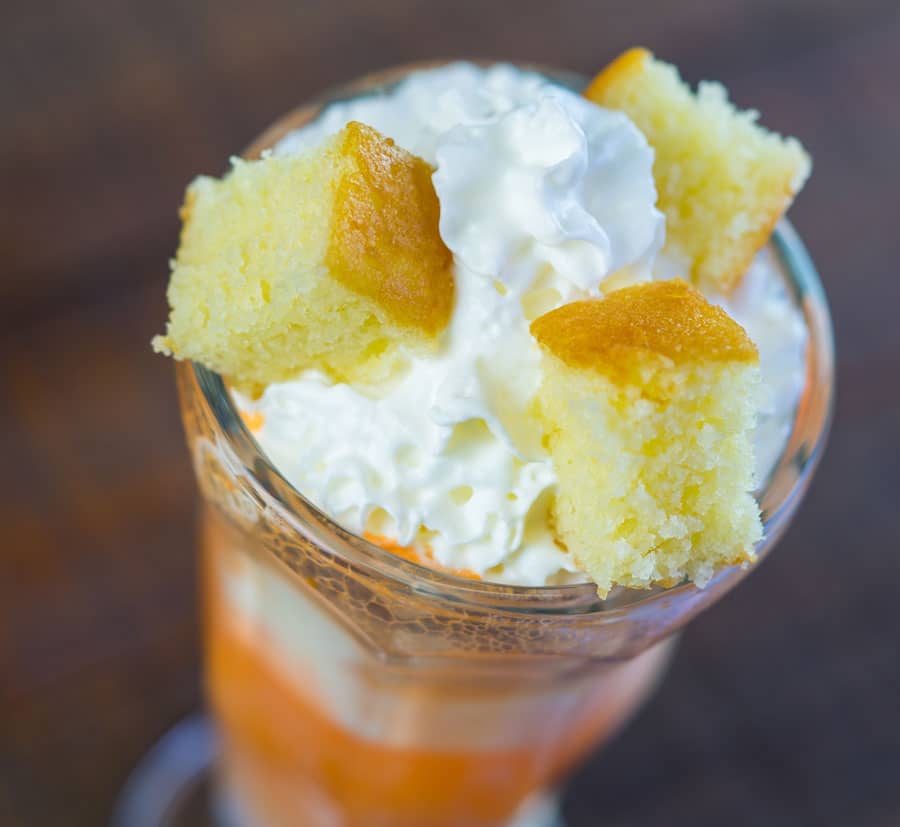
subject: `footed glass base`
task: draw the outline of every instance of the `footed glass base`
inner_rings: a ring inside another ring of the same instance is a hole
[[[240,814],[238,806],[228,797],[227,792],[215,784],[214,771],[217,754],[215,733],[207,718],[195,716],[184,720],[163,736],[132,773],[116,804],[110,827],[265,827],[265,825],[251,824]],[[510,827],[564,827],[555,796],[544,795],[530,802]]]
[[[193,716],[182,721],[162,737],[133,771],[119,797],[111,821],[112,827],[220,827],[212,812],[212,771],[217,751],[214,731],[205,717]]]

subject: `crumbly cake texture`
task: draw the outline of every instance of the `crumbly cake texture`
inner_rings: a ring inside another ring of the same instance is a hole
[[[585,97],[602,106],[624,111],[640,128],[655,151],[654,175],[659,195],[659,206],[666,216],[667,237],[666,252],[674,260],[684,264],[694,285],[726,294],[738,284],[756,252],[767,242],[775,225],[804,184],[811,170],[810,158],[797,140],[780,136],[758,125],[756,111],[739,111],[729,101],[726,89],[718,83],[701,82],[695,95],[681,79],[675,67],[654,58],[648,50],[637,48],[627,51],[597,75],[585,91]]]
[[[432,168],[371,128],[354,121],[322,147],[302,156],[273,156],[257,161],[234,160],[232,170],[222,179],[199,177],[189,186],[182,211],[183,231],[168,290],[171,312],[165,335],[154,338],[154,349],[180,358],[196,360],[226,376],[236,387],[252,391],[274,382],[288,380],[307,368],[321,369],[339,379],[372,378],[389,363],[398,343],[417,350],[433,345],[450,318],[454,299],[452,255],[439,236],[439,203],[431,180]]]
[[[720,567],[751,561],[762,532],[758,507],[753,497],[754,479],[753,436],[759,375],[757,350],[741,327],[685,281],[656,281],[616,290],[604,298],[567,304],[536,319],[530,329],[543,350],[543,378],[536,402],[559,483],[552,515],[557,536],[595,583],[602,598],[615,584],[637,589],[673,585],[687,577],[703,586]]]

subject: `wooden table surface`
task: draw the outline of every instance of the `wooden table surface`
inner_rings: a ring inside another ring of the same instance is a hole
[[[566,801],[571,827],[600,825],[855,825],[900,825],[900,276],[897,154],[900,149],[900,7],[895,0],[722,0],[451,2],[223,2],[74,0],[64,3],[13,1],[0,4],[0,343],[0,524],[4,525],[0,578],[0,825],[83,827],[105,824],[117,790],[149,744],[200,702],[193,546],[195,495],[177,414],[171,365],[150,353],[148,340],[163,325],[167,259],[174,249],[182,187],[198,172],[217,173],[272,118],[324,88],[378,67],[435,56],[482,55],[544,62],[590,73],[625,47],[640,41],[681,66],[687,77],[725,80],[740,104],[761,108],[767,124],[800,136],[816,159],[815,174],[791,215],[818,263],[833,305],[839,352],[839,397],[831,443],[807,502],[775,556],[734,593],[690,627],[666,684],[627,733],[575,777]]]

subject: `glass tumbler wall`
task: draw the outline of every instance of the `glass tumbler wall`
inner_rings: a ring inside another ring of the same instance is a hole
[[[621,591],[600,602],[592,585],[543,588],[510,587],[467,580],[424,568],[347,533],[302,498],[270,464],[244,426],[220,377],[197,365],[180,364],[178,378],[188,439],[204,502],[202,536],[207,690],[222,743],[221,788],[232,818],[243,827],[495,827],[552,818],[552,791],[566,772],[590,750],[614,733],[649,693],[663,669],[673,633],[747,574],[743,569],[726,569],[703,590],[687,585],[645,593]],[[760,494],[767,531],[760,555],[769,551],[795,511],[821,447],[830,408],[832,367],[830,325],[820,285],[800,243],[786,224],[772,240],[788,286],[805,315],[810,335],[807,384],[785,454]],[[253,155],[320,111],[321,102],[290,115],[262,136],[248,154]],[[338,94],[362,94],[400,76],[403,72],[368,79]]]

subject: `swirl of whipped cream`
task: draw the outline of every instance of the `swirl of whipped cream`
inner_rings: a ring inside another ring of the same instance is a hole
[[[441,204],[440,232],[460,263],[480,274],[498,278],[512,288],[510,273],[529,282],[534,273],[509,264],[529,257],[535,264],[548,263],[558,275],[585,291],[594,293],[605,276],[629,266],[637,278],[648,278],[653,259],[663,242],[664,216],[655,208],[656,194],[652,172],[653,152],[643,135],[623,113],[604,110],[569,92],[548,86],[539,90],[538,99],[486,120],[457,125],[437,142],[434,182]]]

